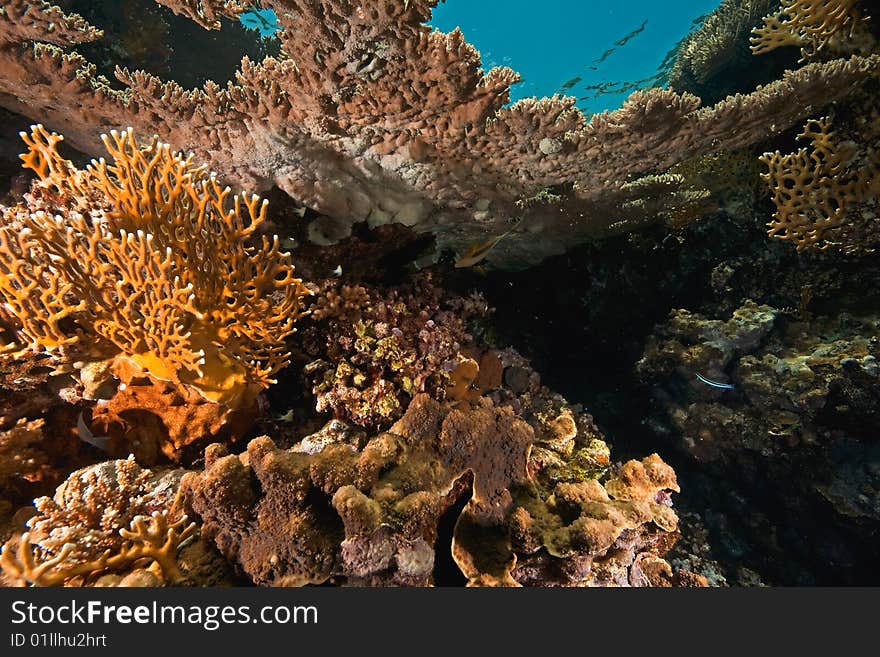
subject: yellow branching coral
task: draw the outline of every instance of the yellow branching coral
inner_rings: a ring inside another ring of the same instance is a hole
[[[41,559],[38,549],[31,542],[30,534],[26,532],[19,538],[17,551],[6,547],[0,554],[0,566],[8,576],[37,586],[60,586],[75,578],[89,579],[103,573],[131,570],[140,562],[154,562],[161,570],[165,582],[174,582],[183,578],[176,560],[179,547],[197,533],[197,526],[184,516],[172,523],[166,513],[156,512],[149,516],[138,516],[133,519],[130,528],[120,530],[120,536],[125,540],[117,553],[107,550],[94,560],[81,562],[71,562],[70,557],[75,550],[75,544],[66,543],[58,553],[50,558]]]
[[[104,462],[73,472],[58,488],[53,497],[40,497],[33,500],[36,513],[27,523],[28,530],[8,540],[0,553],[0,567],[7,578],[42,586],[93,582],[96,577],[108,573],[126,573],[142,566],[161,573],[161,580],[172,582],[182,577],[176,559],[179,548],[197,533],[197,526],[189,521],[183,510],[178,488],[184,470],[151,471],[138,466],[132,455],[128,458]]]
[[[808,59],[837,40],[851,40],[854,34],[867,21],[856,8],[858,0],[782,0],[782,8],[776,13],[765,17],[763,26],[753,31],[752,48],[753,54],[762,54],[786,46],[798,46],[801,50],[803,59]]]
[[[880,193],[880,152],[870,148],[864,153],[854,141],[839,140],[831,127],[831,120],[826,117],[808,122],[798,138],[810,140],[812,149],[802,148],[793,154],[766,153],[760,159],[770,170],[762,176],[769,186],[776,209],[773,220],[769,224],[771,236],[792,241],[799,251],[835,248],[848,252],[872,251],[880,238],[877,216],[877,206]]]
[[[22,136],[29,149],[21,158],[40,178],[30,202],[6,210],[0,230],[0,299],[21,325],[20,334],[32,349],[43,349],[65,358],[85,353],[96,359],[122,355],[155,378],[191,385],[210,401],[236,404],[246,393],[272,384],[274,374],[288,363],[283,340],[293,332],[307,289],[294,275],[289,255],[279,251],[278,239],[262,236],[262,249],[246,244],[265,218],[267,202],[255,196],[235,196],[210,173],[156,139],[140,148],[129,130],[103,137],[112,165],[101,158],[80,171],[58,154],[57,145],[63,138],[38,125]]]

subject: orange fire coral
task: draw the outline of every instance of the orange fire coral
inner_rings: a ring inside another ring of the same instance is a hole
[[[776,209],[774,220],[768,224],[770,236],[792,241],[799,251],[835,248],[848,252],[871,251],[880,239],[876,227],[876,205],[880,190],[880,153],[873,147],[863,154],[855,141],[839,139],[831,127],[831,121],[828,117],[808,122],[798,138],[810,140],[813,149],[802,148],[793,154],[767,153],[760,158],[770,170],[762,176],[769,186]]]
[[[141,148],[128,130],[103,137],[114,163],[98,159],[80,171],[56,152],[62,137],[38,125],[22,136],[29,148],[21,158],[40,178],[27,203],[5,210],[0,228],[0,297],[21,326],[19,333],[30,350],[47,350],[62,361],[124,359],[130,372],[132,363],[156,379],[190,385],[208,400],[236,406],[273,382],[272,376],[288,363],[283,343],[301,312],[306,287],[294,275],[288,254],[279,251],[277,238],[263,236],[260,250],[245,244],[265,219],[267,202],[244,194],[234,197],[210,173],[156,139]]]
[[[753,31],[752,50],[754,54],[762,54],[786,46],[795,46],[800,47],[803,59],[808,59],[842,38],[849,39],[866,20],[856,8],[859,0],[782,0],[782,8],[776,13],[765,17],[764,26]]]

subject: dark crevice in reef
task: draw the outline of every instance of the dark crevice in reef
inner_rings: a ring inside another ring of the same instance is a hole
[[[468,581],[454,560],[452,554],[452,541],[456,524],[473,493],[473,477],[469,472],[457,482],[449,495],[456,500],[440,519],[434,546],[435,560],[433,574],[433,579],[435,586],[464,586]]]
[[[143,70],[166,80],[173,79],[185,88],[200,87],[210,79],[222,86],[233,77],[244,55],[258,62],[268,55],[277,55],[279,51],[278,39],[262,39],[255,31],[244,28],[238,21],[223,19],[221,30],[206,30],[187,18],[174,15],[173,11],[150,0],[62,0],[59,4],[63,9],[80,14],[93,25],[104,31],[104,37],[94,42],[80,45],[75,49],[96,65],[98,72],[115,84],[114,70],[117,65],[132,70]]]
[[[675,497],[679,510],[698,514],[708,534],[713,558],[718,560],[729,583],[749,583],[743,569],[754,571],[765,584],[787,585],[880,583],[876,552],[853,527],[843,523],[831,506],[806,495],[792,495],[790,480],[799,472],[816,471],[816,453],[797,454],[770,466],[760,454],[744,453],[722,464],[699,464],[669,436],[658,432],[649,419],[658,412],[652,390],[638,379],[635,367],[656,324],[665,321],[673,309],[682,308],[714,318],[726,318],[747,298],[790,313],[807,306],[812,314],[869,313],[880,310],[880,264],[875,257],[832,254],[798,254],[789,244],[768,240],[760,218],[773,212],[768,200],[760,200],[754,219],[717,214],[672,236],[650,231],[581,247],[524,272],[453,273],[449,284],[462,291],[474,286],[484,291],[495,311],[490,326],[498,345],[511,345],[532,360],[544,383],[587,409],[605,433],[616,459],[658,451],[676,470],[684,494]],[[817,422],[857,437],[876,424],[876,416],[854,413],[850,408],[877,408],[876,400],[855,405],[832,389],[827,407]],[[731,272],[721,290],[714,279],[721,272]],[[869,385],[858,394],[871,395]]]

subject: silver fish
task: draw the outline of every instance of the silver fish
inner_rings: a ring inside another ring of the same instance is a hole
[[[711,380],[704,377],[698,373],[696,373],[696,377],[702,382],[709,386],[721,389],[730,390],[736,389],[735,388],[734,384],[727,383],[723,383]]]

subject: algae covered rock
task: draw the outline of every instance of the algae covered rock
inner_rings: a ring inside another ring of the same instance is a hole
[[[607,451],[596,450],[596,435],[572,435],[572,448],[538,462],[531,457],[537,429],[511,408],[484,398],[477,404],[453,407],[420,394],[413,399],[402,418],[388,430],[369,439],[361,449],[344,439],[326,440],[319,451],[280,450],[267,436],[252,441],[243,455],[229,455],[218,445],[207,450],[205,473],[188,475],[186,483],[192,509],[202,520],[202,532],[213,539],[219,550],[257,584],[282,585],[330,582],[349,585],[427,585],[436,583],[438,561],[451,557],[470,585],[623,585],[648,582],[631,573],[638,556],[649,551],[658,558],[675,542],[677,521],[668,493],[679,490],[673,470],[656,455],[617,467],[603,482],[582,477],[583,461],[572,469],[567,483],[558,481],[558,472],[575,453],[582,461],[587,444],[598,454],[591,472],[608,472]],[[445,520],[455,521],[451,537],[442,534]]]

